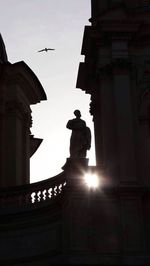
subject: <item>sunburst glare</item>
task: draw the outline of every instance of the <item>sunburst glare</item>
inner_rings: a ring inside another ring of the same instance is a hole
[[[93,173],[95,174],[90,173],[86,173],[84,176],[85,182],[89,188],[91,188],[96,189],[99,185],[99,179],[97,175],[98,174]]]

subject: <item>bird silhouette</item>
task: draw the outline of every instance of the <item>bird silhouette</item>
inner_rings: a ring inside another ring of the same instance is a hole
[[[40,52],[44,52],[42,51],[48,52],[50,50],[56,50],[54,49],[48,48],[44,48],[44,49],[37,51]]]

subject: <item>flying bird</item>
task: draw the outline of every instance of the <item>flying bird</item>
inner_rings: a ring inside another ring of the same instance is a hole
[[[44,49],[37,51],[40,52],[44,52],[42,51],[48,52],[50,50],[56,50],[54,49],[48,48],[44,48]]]

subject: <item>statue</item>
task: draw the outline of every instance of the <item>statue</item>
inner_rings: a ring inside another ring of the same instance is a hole
[[[86,158],[86,154],[87,150],[89,150],[91,146],[91,132],[89,128],[86,125],[85,121],[80,118],[81,116],[81,114],[79,110],[75,110],[74,112],[75,118],[71,120],[69,120],[66,126],[68,129],[72,130],[72,132],[70,142],[70,158],[74,159],[85,158]]]

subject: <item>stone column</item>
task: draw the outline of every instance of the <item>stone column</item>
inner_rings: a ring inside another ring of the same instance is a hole
[[[9,93],[9,95],[6,99],[5,106],[5,128],[4,145],[5,149],[4,154],[4,172],[3,185],[20,185],[23,183],[29,183],[29,170],[30,148],[30,131],[29,131],[31,123],[31,111],[29,105],[22,101],[19,95],[17,86],[9,86],[8,91],[12,91],[12,94]]]
[[[114,98],[115,102],[116,120],[117,131],[118,149],[118,163],[120,179],[120,182],[136,182],[136,176],[135,157],[135,153],[134,132],[134,128],[132,104],[131,95],[130,72],[130,65],[126,60],[121,63],[116,62],[113,70],[114,74],[114,80],[113,84],[114,88]]]

